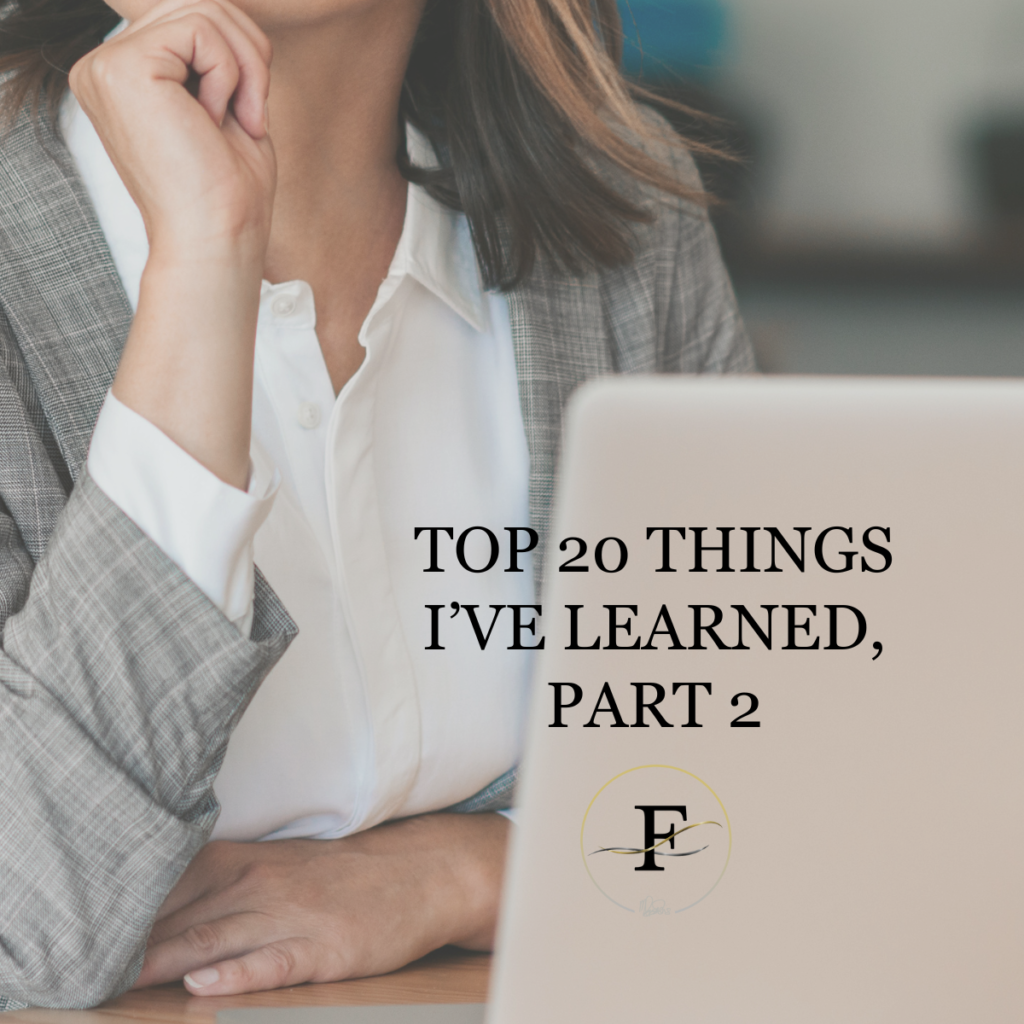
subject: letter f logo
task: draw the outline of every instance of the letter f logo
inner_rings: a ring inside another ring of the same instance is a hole
[[[633,870],[638,871],[665,871],[663,867],[658,866],[655,859],[657,846],[667,843],[670,849],[675,849],[675,839],[678,829],[671,827],[665,832],[656,832],[656,816],[658,812],[674,812],[680,814],[683,823],[687,822],[687,810],[685,805],[635,805],[635,808],[642,811],[644,815],[644,837],[643,846],[644,860],[643,864]]]

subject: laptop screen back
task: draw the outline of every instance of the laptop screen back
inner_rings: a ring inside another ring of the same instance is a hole
[[[1019,383],[736,379],[599,383],[576,401],[570,423],[557,514],[548,552],[542,650],[535,683],[516,843],[505,905],[489,1024],[656,1019],[727,1024],[1019,1020],[1016,977],[1024,936],[1022,778],[1024,554],[1024,386]]]

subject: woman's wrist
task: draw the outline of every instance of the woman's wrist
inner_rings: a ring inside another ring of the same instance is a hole
[[[228,227],[212,224],[190,224],[182,216],[176,226],[165,228],[146,227],[150,242],[146,271],[155,274],[196,271],[201,268],[204,273],[212,273],[220,279],[243,281],[255,277],[261,279],[269,235],[268,225],[257,223]]]
[[[449,939],[449,943],[469,950],[488,951],[493,950],[512,824],[499,814],[486,813],[471,815],[452,815],[474,830],[476,841],[472,846],[472,854],[459,859],[457,882],[462,889],[464,910],[460,930]]]
[[[434,945],[453,945],[472,950],[490,950],[493,945],[503,879],[510,825],[507,819],[495,814],[470,815],[437,813],[405,820],[366,833],[368,840],[375,832],[386,845],[396,842],[425,854],[426,873],[423,886],[423,896],[438,930]]]
[[[220,251],[205,251],[189,259],[170,249],[158,248],[151,253],[141,284],[138,309],[114,384],[114,393],[121,402],[147,419],[185,451],[228,484],[244,489],[248,478],[254,348],[262,264],[249,252],[226,246]]]

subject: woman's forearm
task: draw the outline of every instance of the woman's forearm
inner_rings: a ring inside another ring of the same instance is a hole
[[[167,899],[152,935],[139,985],[150,985],[185,977],[185,983],[195,994],[218,995],[387,973],[447,943],[481,951],[493,946],[510,823],[498,814],[453,814],[437,813],[393,822],[338,840],[288,840],[259,843],[214,842],[204,848]]]
[[[71,71],[70,84],[143,216],[150,244],[149,258],[141,283],[139,305],[114,385],[115,397],[148,420],[224,481],[243,488],[247,478],[254,346],[259,295],[276,183],[276,162],[265,123],[271,45],[250,18],[233,5],[215,0],[199,5],[182,0],[162,0],[78,63]]]
[[[230,485],[245,489],[248,475],[252,391],[253,357],[263,253],[250,244],[225,243],[196,257],[152,253],[142,280],[138,309],[113,386],[115,397],[148,420],[200,463]]]

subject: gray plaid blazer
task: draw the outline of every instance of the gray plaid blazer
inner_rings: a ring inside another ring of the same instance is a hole
[[[140,969],[149,927],[166,894],[209,835],[218,811],[211,789],[231,731],[256,688],[285,650],[296,629],[262,577],[257,577],[254,630],[245,639],[159,549],[100,491],[83,470],[95,418],[115,372],[132,315],[99,225],[64,145],[52,131],[22,117],[0,146],[0,781],[0,1009],[32,1004],[56,1007],[91,1006],[129,987]],[[682,203],[641,196],[656,214],[654,223],[637,228],[637,260],[624,268],[572,277],[540,270],[508,297],[523,411],[531,459],[530,508],[534,526],[546,536],[565,402],[582,381],[612,373],[745,371],[752,368],[752,357],[711,227],[703,214]],[[454,809],[472,812],[510,806],[512,773]]]

